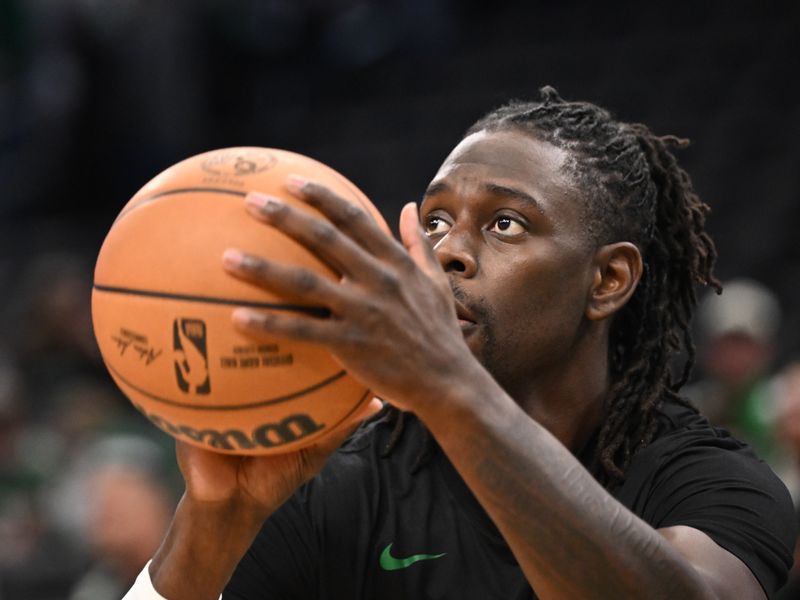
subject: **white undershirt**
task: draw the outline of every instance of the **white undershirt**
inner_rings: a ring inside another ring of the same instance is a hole
[[[149,572],[149,568],[151,561],[148,561],[131,588],[123,598],[122,600],[167,600],[154,589]],[[219,599],[222,600],[221,594]]]

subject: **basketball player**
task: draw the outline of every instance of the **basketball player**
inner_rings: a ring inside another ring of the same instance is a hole
[[[689,326],[696,282],[718,287],[712,272],[716,251],[703,226],[707,210],[669,149],[682,141],[653,135],[644,125],[621,123],[593,104],[563,101],[552,88],[543,88],[540,102],[508,104],[477,122],[449,155],[426,191],[418,212],[412,203],[400,215],[401,244],[386,236],[364,213],[313,182],[290,179],[288,189],[330,218],[331,225],[276,200],[251,193],[247,206],[255,217],[288,233],[343,276],[336,282],[231,249],[224,260],[230,274],[279,293],[298,295],[330,310],[330,318],[236,309],[233,320],[254,337],[264,332],[326,345],[348,371],[390,403],[328,458],[344,436],[293,454],[260,458],[223,456],[178,443],[178,455],[188,487],[164,543],[129,594],[129,598],[223,599],[566,598],[766,598],[782,585],[792,561],[794,522],[789,494],[772,472],[743,444],[709,425],[678,393],[694,358]],[[681,354],[687,363],[676,378],[670,367]]]

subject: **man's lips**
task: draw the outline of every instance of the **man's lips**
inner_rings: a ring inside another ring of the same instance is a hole
[[[476,323],[475,318],[469,310],[465,307],[456,299],[455,304],[456,313],[459,323],[462,327],[470,325],[474,325]]]

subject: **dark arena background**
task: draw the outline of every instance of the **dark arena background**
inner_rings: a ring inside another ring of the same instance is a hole
[[[2,289],[0,353],[0,600],[118,597],[154,550],[180,491],[170,441],[137,415],[109,380],[92,337],[89,304],[93,262],[106,231],[122,205],[152,176],[180,159],[213,148],[250,145],[284,148],[312,156],[336,168],[362,188],[394,226],[404,202],[415,200],[467,127],[486,111],[511,98],[538,98],[538,87],[553,84],[566,99],[587,99],[609,108],[623,120],[645,122],[657,133],[691,138],[692,145],[678,156],[712,211],[707,224],[719,250],[718,277],[724,282],[740,278],[744,291],[710,313],[726,317],[698,324],[699,362],[691,392],[709,416],[751,438],[796,494],[800,449],[800,255],[800,106],[797,80],[800,73],[800,4],[787,2],[605,2],[405,0],[170,0],[0,0],[0,285]],[[741,420],[735,406],[702,396],[709,381],[731,391],[725,400],[736,404],[763,383],[756,430]],[[749,339],[728,369],[707,358],[731,334]],[[746,381],[722,381],[731,370],[747,374]]]

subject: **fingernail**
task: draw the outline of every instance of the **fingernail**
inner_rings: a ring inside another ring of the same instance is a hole
[[[291,192],[295,194],[302,194],[304,188],[307,184],[308,180],[298,175],[292,174],[287,177],[286,183],[287,189]]]
[[[224,251],[223,256],[223,262],[226,266],[230,267],[235,268],[241,265],[245,257],[243,253],[235,249],[229,248]]]
[[[257,209],[269,212],[273,212],[283,205],[283,202],[279,199],[275,197],[256,192],[249,192],[246,197],[246,203],[250,206]]]

